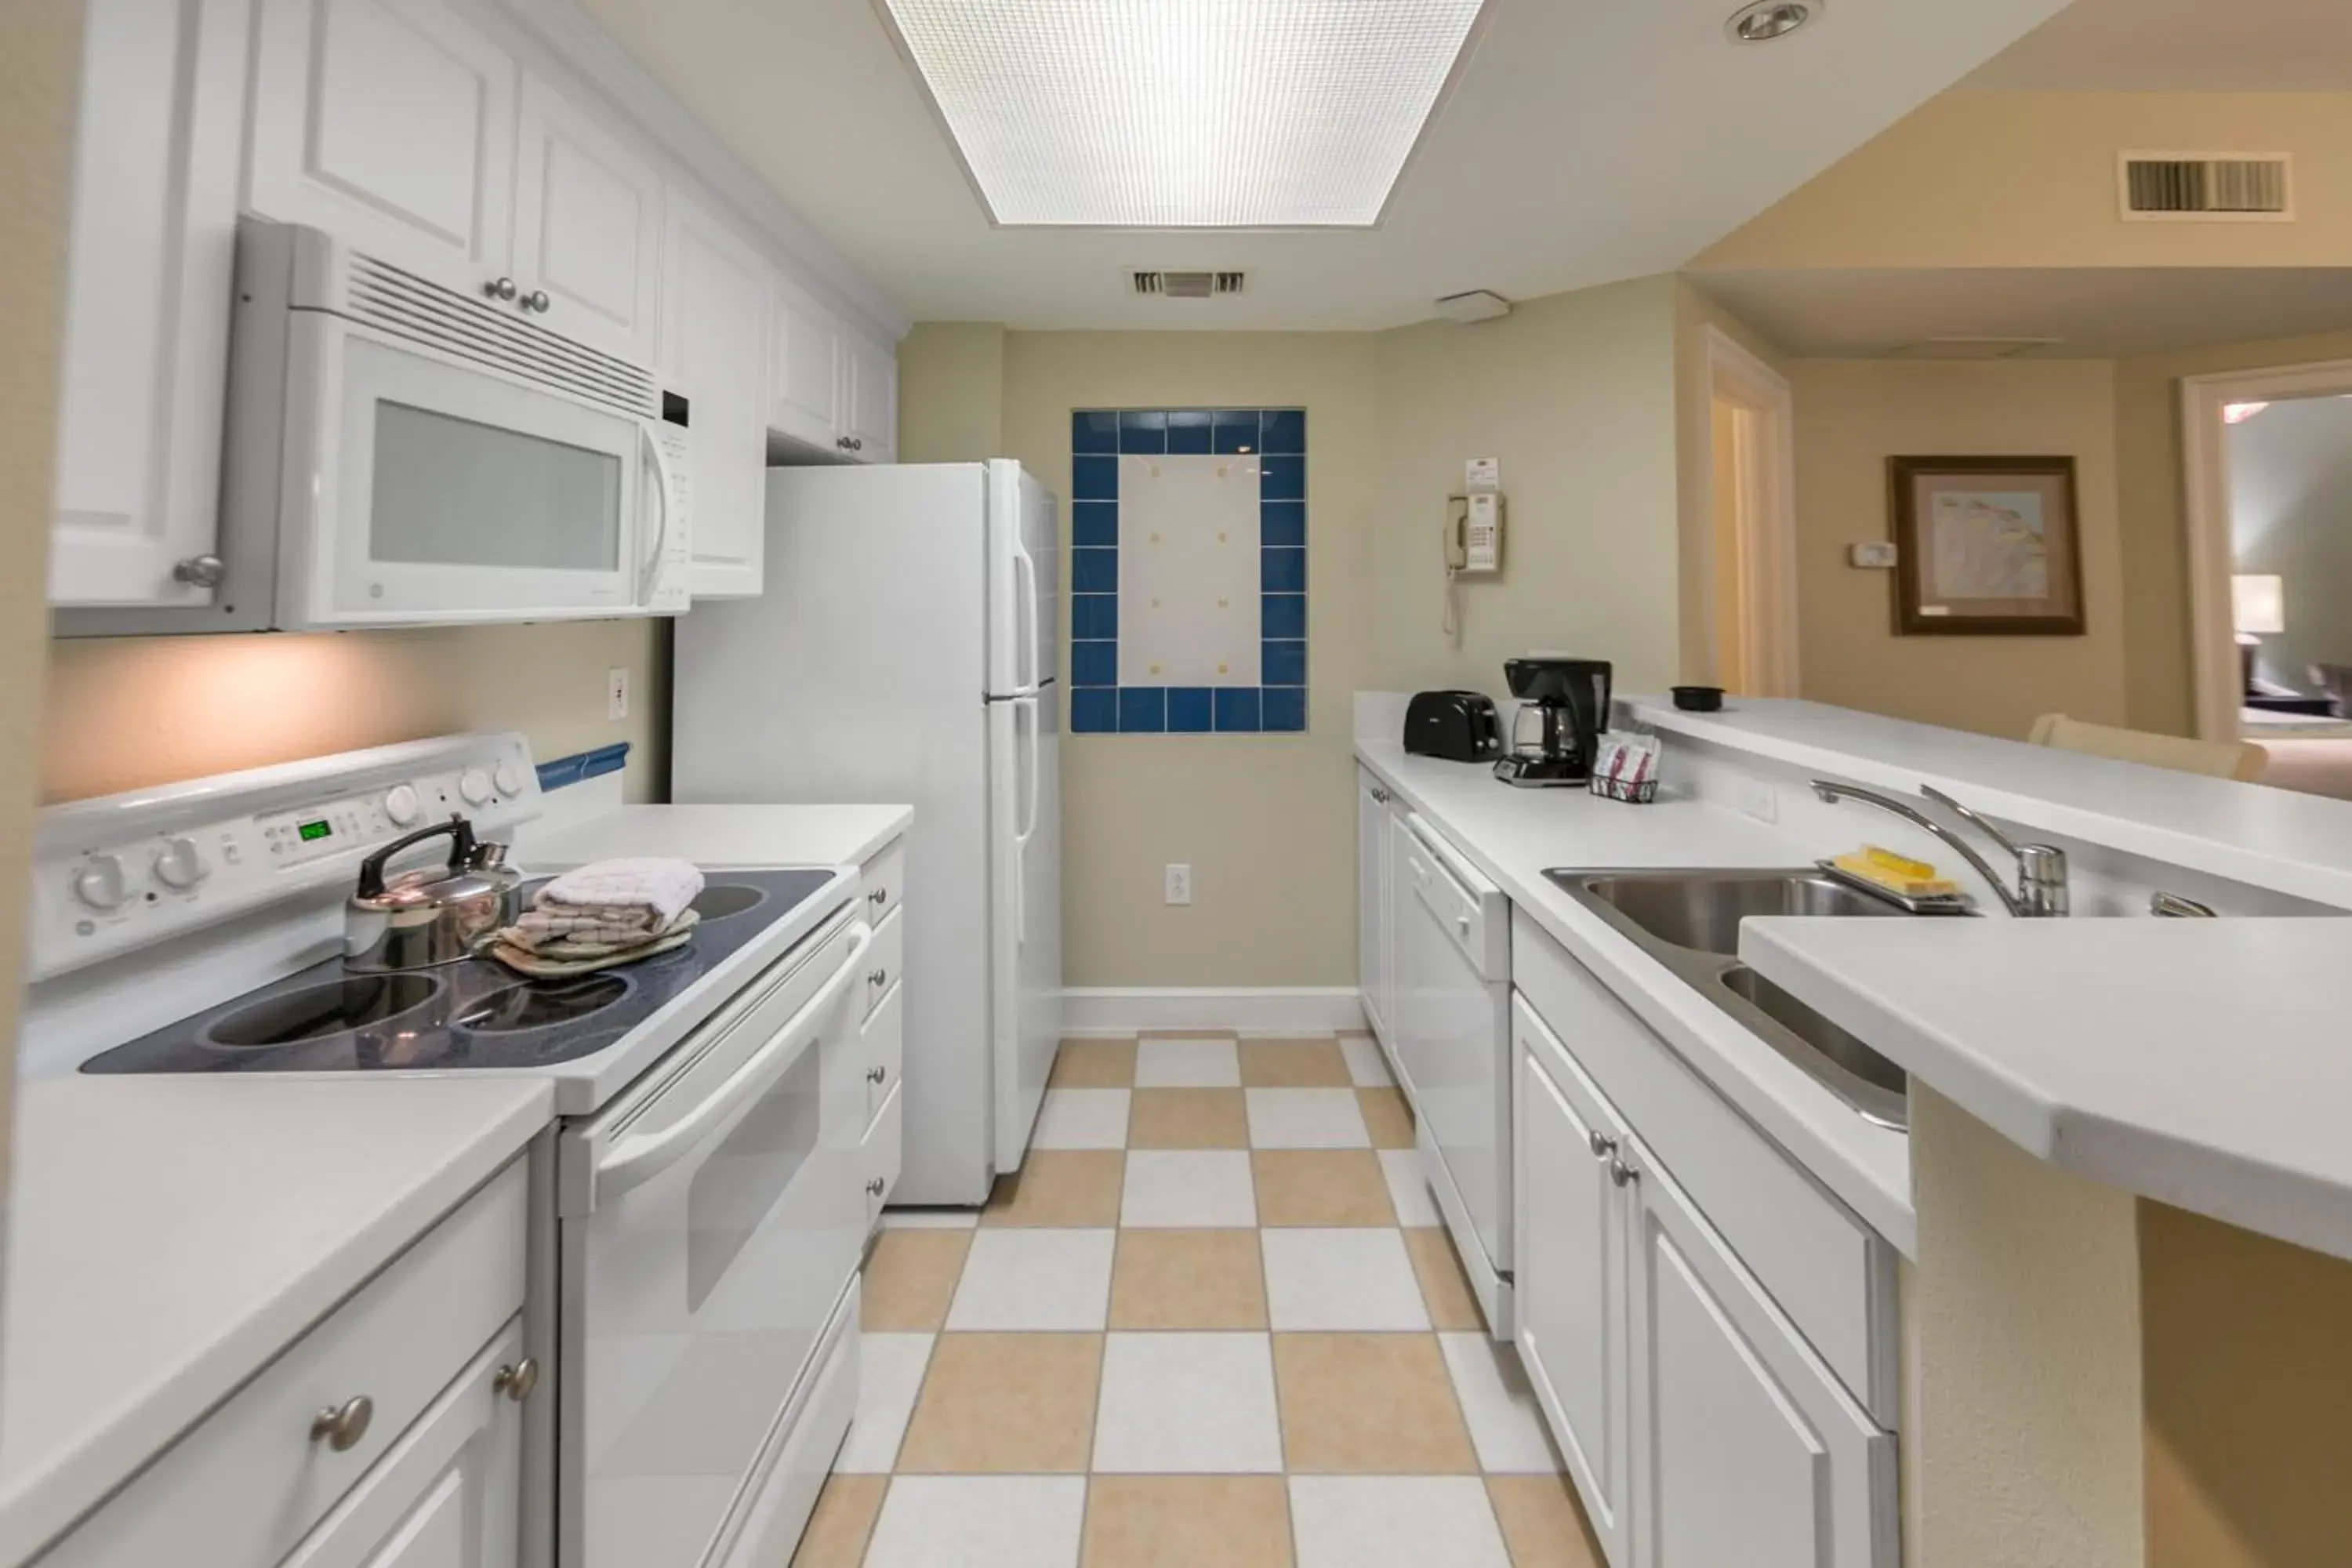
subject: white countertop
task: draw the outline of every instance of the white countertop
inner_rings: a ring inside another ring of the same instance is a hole
[[[558,869],[608,857],[671,857],[709,867],[751,868],[811,864],[856,866],[906,831],[913,820],[912,807],[900,805],[686,805],[624,806],[605,815],[550,829],[527,828],[518,837],[517,858],[535,869]]]
[[[2352,921],[2320,919],[1948,921],[1761,920],[1742,926],[1743,958],[2030,1152],[2089,1177],[2338,1257],[2352,1258],[2352,1046],[2344,1019],[2344,969],[2352,960]]]
[[[1900,1251],[1909,1256],[1916,1247],[1907,1138],[1872,1124],[1603,921],[1541,877],[1547,868],[1808,866],[1814,855],[1789,835],[1740,815],[1670,796],[1646,807],[1611,803],[1580,790],[1521,790],[1494,780],[1486,766],[1408,756],[1396,741],[1358,740],[1356,756],[1546,930],[1604,980],[1697,1073]]]
[[[0,1374],[0,1563],[21,1563],[147,1462],[526,1146],[551,1117],[551,1087],[538,1079],[389,1076],[324,1080],[205,1077],[71,1078],[25,1084],[17,1102]]]

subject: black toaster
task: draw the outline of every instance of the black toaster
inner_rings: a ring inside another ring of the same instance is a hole
[[[1418,692],[1409,701],[1402,742],[1407,753],[1467,763],[1488,761],[1501,755],[1505,748],[1497,711],[1492,700],[1480,692],[1461,690],[1436,690]]]

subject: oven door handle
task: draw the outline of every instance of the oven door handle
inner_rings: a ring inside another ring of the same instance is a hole
[[[676,1163],[716,1123],[732,1110],[762,1093],[798,1055],[807,1031],[822,1022],[860,976],[858,959],[873,942],[873,929],[861,921],[853,926],[850,948],[837,970],[768,1045],[746,1061],[684,1118],[659,1131],[625,1137],[615,1142],[606,1158],[593,1167],[594,1201],[615,1197],[641,1184]]]

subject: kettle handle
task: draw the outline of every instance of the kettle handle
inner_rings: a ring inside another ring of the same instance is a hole
[[[355,897],[364,899],[380,896],[385,891],[384,868],[392,858],[413,846],[443,835],[451,836],[453,841],[447,868],[453,874],[468,867],[476,851],[476,841],[471,823],[461,814],[455,814],[446,821],[415,830],[386,845],[367,857],[360,865]]]

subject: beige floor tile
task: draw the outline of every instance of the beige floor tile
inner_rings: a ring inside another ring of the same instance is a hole
[[[1291,1568],[1290,1525],[1286,1485],[1277,1476],[1097,1476],[1090,1481],[1081,1568]]]
[[[1569,1479],[1563,1476],[1488,1477],[1487,1489],[1516,1568],[1607,1568],[1601,1546],[1594,1538]]]
[[[1050,1088],[1132,1088],[1134,1083],[1137,1041],[1130,1039],[1066,1039],[1061,1042],[1049,1081]]]
[[[1261,1250],[1255,1232],[1249,1230],[1128,1229],[1120,1232],[1117,1247],[1108,1322],[1112,1330],[1264,1330],[1267,1321]]]
[[[971,1230],[884,1228],[864,1267],[861,1325],[868,1331],[933,1331],[942,1326],[973,1237]]]
[[[900,1473],[1044,1473],[1085,1471],[1091,1452],[1102,1347],[1100,1335],[1048,1333],[950,1333],[941,1335],[898,1461]]]
[[[1443,1331],[1475,1330],[1485,1327],[1480,1310],[1448,1235],[1442,1227],[1414,1227],[1404,1230],[1403,1237],[1433,1328]]]
[[[1293,1473],[1453,1474],[1475,1471],[1475,1460],[1435,1338],[1432,1333],[1276,1334],[1274,1349],[1287,1469]]]
[[[1370,1150],[1260,1150],[1251,1153],[1261,1226],[1388,1226],[1396,1225],[1396,1215],[1377,1156]]]
[[[999,1178],[980,1222],[986,1226],[1110,1227],[1118,1225],[1123,1191],[1124,1152],[1115,1150],[1033,1150],[1027,1154],[1020,1171]]]
[[[1364,1119],[1374,1148],[1409,1148],[1414,1145],[1414,1131],[1412,1116],[1401,1091],[1394,1088],[1357,1089]]]
[[[1250,1146],[1244,1092],[1239,1089],[1137,1089],[1130,1103],[1128,1146],[1132,1149],[1243,1149]]]
[[[1242,1039],[1240,1054],[1243,1084],[1248,1087],[1349,1087],[1351,1081],[1346,1060],[1335,1038],[1284,1039]]]
[[[871,1530],[887,1491],[888,1477],[880,1475],[835,1475],[827,1478],[790,1564],[792,1568],[861,1568]]]

